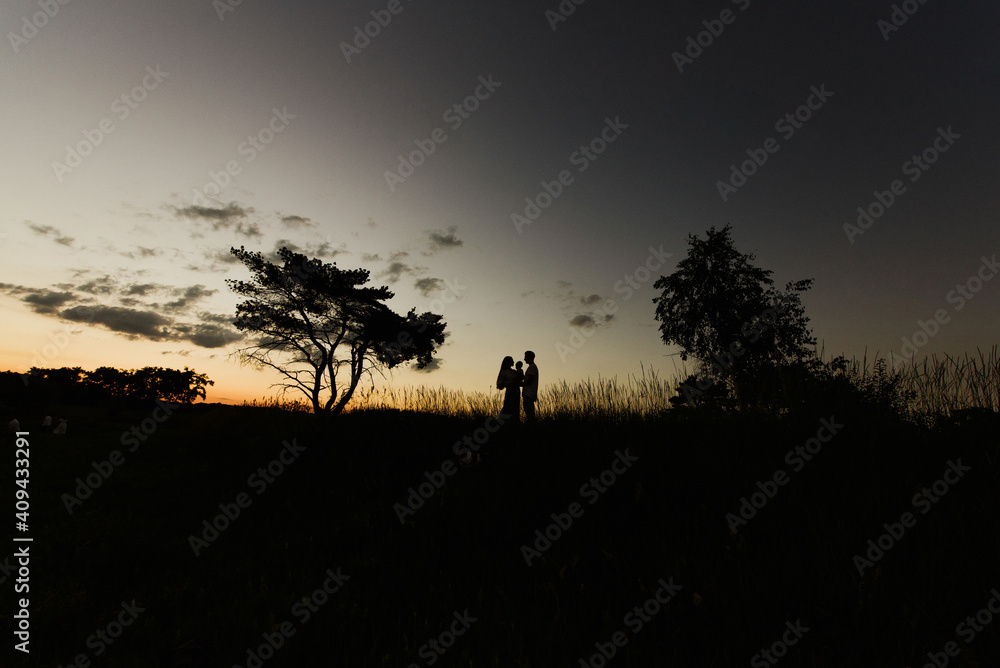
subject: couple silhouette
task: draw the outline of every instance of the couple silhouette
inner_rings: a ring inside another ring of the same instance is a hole
[[[524,352],[524,360],[527,364],[527,368],[522,370],[522,362],[518,361],[515,367],[514,359],[509,355],[503,358],[497,380],[497,388],[505,391],[502,412],[505,416],[509,416],[510,421],[520,424],[521,414],[522,386],[525,418],[527,424],[535,423],[535,404],[537,400],[538,382],[538,369],[534,362],[535,354],[530,350]]]

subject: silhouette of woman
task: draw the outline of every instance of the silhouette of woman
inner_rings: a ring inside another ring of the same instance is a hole
[[[520,392],[520,385],[513,369],[514,361],[510,355],[503,358],[497,380],[497,388],[505,390],[502,412],[504,415],[509,416],[509,421],[516,423],[520,423],[520,405],[521,401]]]

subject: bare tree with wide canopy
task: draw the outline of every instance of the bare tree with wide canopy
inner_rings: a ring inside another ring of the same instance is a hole
[[[423,368],[432,362],[436,348],[445,342],[445,325],[441,315],[426,312],[418,316],[413,308],[403,317],[390,310],[383,302],[395,296],[387,287],[362,287],[369,281],[369,271],[362,269],[344,270],[318,259],[312,259],[283,247],[278,252],[282,266],[268,261],[258,252],[247,251],[243,246],[229,249],[251,272],[251,281],[227,279],[229,288],[247,300],[237,305],[234,324],[240,331],[257,336],[254,343],[235,352],[242,363],[274,369],[284,376],[284,381],[276,384],[284,392],[299,391],[307,397],[315,413],[339,414],[349,402],[362,377],[415,360],[417,368]]]

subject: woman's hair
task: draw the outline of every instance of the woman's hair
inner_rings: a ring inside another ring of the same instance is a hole
[[[509,367],[513,365],[514,361],[511,356],[505,356],[502,361],[500,371],[498,375],[497,382],[497,389],[503,389],[505,385],[502,381],[504,371],[509,369]]]

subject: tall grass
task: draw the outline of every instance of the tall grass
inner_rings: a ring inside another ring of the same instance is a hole
[[[996,345],[985,352],[978,349],[975,355],[931,357],[902,364],[878,355],[848,360],[842,373],[856,387],[863,388],[868,396],[884,401],[898,401],[902,412],[920,419],[935,415],[947,416],[961,410],[980,408],[1000,412],[1000,356]],[[683,364],[667,379],[657,372],[641,364],[639,374],[630,374],[620,381],[617,376],[583,380],[573,383],[562,380],[541,388],[537,408],[539,418],[601,419],[616,422],[652,417],[672,408],[670,398],[676,396],[678,385],[691,373]],[[440,414],[459,418],[480,419],[500,413],[504,393],[499,390],[468,391],[426,386],[359,388],[348,407],[347,411],[396,409]],[[310,407],[303,401],[264,399],[244,405],[308,412]]]
[[[629,374],[623,382],[616,377],[591,379],[571,384],[563,380],[540,388],[537,412],[539,418],[598,418],[619,421],[651,416],[668,409],[677,383],[676,379],[664,380],[656,372],[641,365],[640,374]],[[368,388],[357,392],[351,402],[349,410],[386,409],[402,409],[443,414],[455,417],[481,419],[500,412],[503,400],[503,392],[499,390],[473,391],[453,390],[442,387],[405,386],[400,388]]]
[[[977,354],[973,356],[967,353],[960,358],[945,354],[941,360],[935,355],[918,362],[913,361],[893,369],[893,373],[898,373],[902,380],[902,386],[914,393],[910,408],[920,414],[932,414],[937,413],[949,415],[960,410],[979,408],[1000,412],[1000,357],[996,344],[986,353],[977,348]]]

